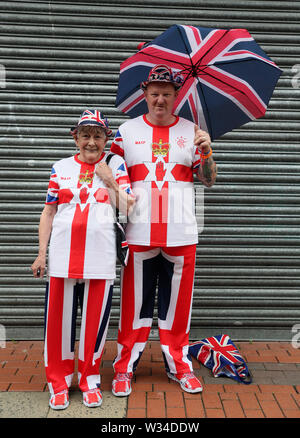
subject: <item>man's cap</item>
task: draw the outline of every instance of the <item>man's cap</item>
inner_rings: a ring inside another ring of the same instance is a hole
[[[99,110],[95,109],[86,109],[82,114],[79,119],[77,124],[75,127],[71,128],[71,134],[75,133],[79,126],[89,125],[93,126],[97,126],[105,130],[107,136],[110,136],[112,134],[112,130],[109,128],[108,119],[104,118],[102,114]]]
[[[177,91],[181,88],[183,81],[183,79],[181,75],[173,73],[171,68],[166,65],[162,64],[160,64],[155,66],[150,70],[147,80],[141,83],[141,88],[145,90],[147,87],[149,83],[156,82],[161,82],[170,83],[174,86]]]

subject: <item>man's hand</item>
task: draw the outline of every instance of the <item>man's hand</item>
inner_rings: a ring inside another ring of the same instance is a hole
[[[195,131],[194,144],[196,145],[201,156],[201,163],[199,167],[197,175],[199,180],[207,187],[211,187],[215,183],[217,174],[217,167],[212,156],[211,141],[210,135],[205,131],[201,130],[197,125],[194,125],[194,133]]]
[[[194,125],[194,130],[195,134],[194,139],[194,145],[197,146],[200,153],[206,154],[209,152],[211,144],[211,140],[210,136],[206,131],[202,130],[196,125]]]

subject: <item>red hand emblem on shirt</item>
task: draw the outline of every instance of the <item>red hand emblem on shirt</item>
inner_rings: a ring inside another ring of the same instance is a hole
[[[162,162],[161,161],[156,164],[156,180],[158,181],[162,181],[164,178],[166,172],[166,168],[164,171],[164,166]]]
[[[80,200],[82,204],[86,203],[89,196],[89,193],[86,187],[85,187],[81,189],[79,195]]]

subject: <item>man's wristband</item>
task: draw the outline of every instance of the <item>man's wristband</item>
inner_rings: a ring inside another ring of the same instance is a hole
[[[202,152],[200,153],[202,161],[203,160],[208,159],[212,154],[213,152],[211,146],[210,149],[208,153],[206,154],[202,153]]]

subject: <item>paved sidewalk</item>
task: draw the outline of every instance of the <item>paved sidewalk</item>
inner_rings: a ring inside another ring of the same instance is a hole
[[[204,386],[202,394],[189,394],[182,391],[177,383],[169,380],[164,370],[164,365],[158,341],[149,341],[141,359],[133,383],[133,390],[129,398],[115,397],[111,394],[111,383],[113,375],[112,362],[116,352],[116,341],[107,341],[101,366],[103,401],[101,408],[89,409],[82,404],[81,395],[76,386],[76,374],[71,388],[69,408],[63,411],[52,411],[48,405],[48,395],[43,362],[43,341],[18,341],[6,343],[6,348],[0,348],[0,418],[151,418],[186,418],[300,418],[300,349],[295,349],[289,342],[234,342],[247,362],[254,381],[249,385],[240,384],[230,378],[214,378],[210,371],[193,359],[195,374],[198,375]]]

